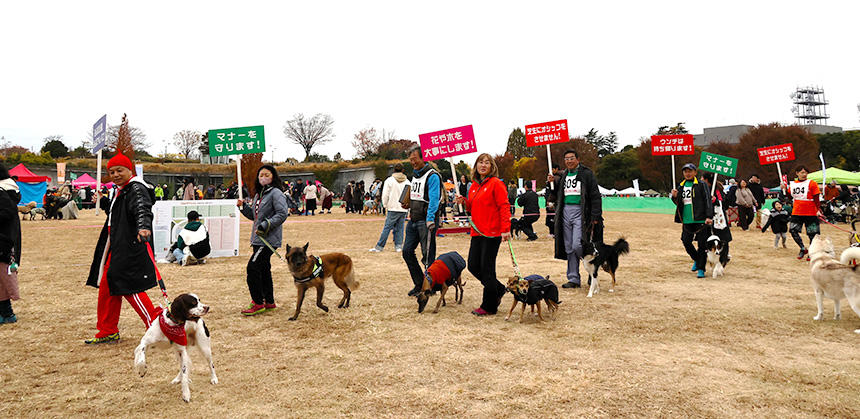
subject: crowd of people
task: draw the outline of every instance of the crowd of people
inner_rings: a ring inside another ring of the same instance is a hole
[[[381,234],[371,252],[383,251],[389,236],[393,236],[395,251],[400,252],[412,282],[409,297],[420,293],[428,269],[436,258],[436,240],[447,211],[466,221],[470,237],[466,268],[484,286],[480,305],[471,312],[479,317],[496,314],[505,290],[494,269],[502,244],[510,240],[513,220],[531,242],[538,238],[533,226],[541,217],[538,193],[529,181],[521,191],[514,182],[507,184],[501,179],[494,159],[487,153],[479,155],[468,178],[462,175],[457,185],[444,181],[438,170],[423,159],[420,147],[408,152],[413,175],[409,177],[399,163],[387,179],[376,179],[366,187],[363,181],[349,181],[343,193],[343,206],[347,213],[376,213],[386,215]],[[683,180],[669,193],[676,206],[674,221],[681,224],[681,241],[693,264],[691,269],[701,278],[705,276],[707,241],[716,235],[723,244],[725,264],[730,260],[732,211],[736,209],[737,225],[747,232],[753,224],[763,233],[770,229],[774,235],[774,247],[785,247],[788,234],[799,247],[798,260],[809,253],[801,233],[805,229],[809,242],[819,233],[823,202],[857,199],[834,183],[821,190],[816,182],[808,179],[809,169],[798,165],[790,182],[782,184],[770,211],[762,211],[768,194],[756,176],[712,184],[711,176],[700,176],[695,165],[689,162],[682,167]],[[152,249],[152,207],[155,201],[166,198],[166,185],[151,186],[135,175],[130,159],[118,154],[108,161],[108,172],[114,184],[103,191],[107,216],[95,250],[87,284],[98,288],[97,333],[85,343],[95,344],[119,340],[117,325],[122,298],[129,302],[148,328],[155,313],[146,291],[156,285],[158,276]],[[238,185],[199,188],[190,177],[177,188],[175,199],[232,198],[244,216],[253,221],[251,241],[252,251],[246,270],[250,303],[239,311],[247,317],[276,309],[270,258],[282,244],[283,224],[290,214],[310,216],[331,212],[335,195],[317,180],[282,181],[273,165],[262,165],[256,174],[252,197],[246,191],[239,200]],[[568,149],[563,156],[563,167],[555,165],[546,182],[546,225],[553,240],[554,257],[567,262],[567,274],[563,288],[581,288],[580,266],[585,245],[603,243],[604,220],[601,195],[594,172],[580,163],[578,152]],[[21,197],[7,170],[0,165],[0,271],[0,324],[18,321],[10,302],[18,298],[16,273],[20,260],[20,224],[14,207]],[[197,211],[192,211],[168,258],[182,265],[204,262],[208,251],[208,235]],[[77,192],[66,183],[49,195],[73,201],[75,194],[85,201],[95,199],[89,187]],[[521,219],[515,219],[515,204],[523,208]]]

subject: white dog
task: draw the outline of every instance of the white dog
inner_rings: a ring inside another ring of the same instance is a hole
[[[153,322],[134,351],[135,357],[135,368],[142,378],[147,372],[145,353],[146,349],[160,343],[169,345],[174,349],[180,364],[180,371],[171,384],[181,383],[181,392],[182,400],[190,402],[189,375],[191,363],[186,347],[190,345],[197,347],[209,363],[210,373],[210,381],[213,385],[218,383],[212,358],[210,337],[209,331],[201,317],[209,312],[209,307],[201,303],[198,297],[194,294],[181,294],[171,303],[169,311],[159,308],[158,320]]]

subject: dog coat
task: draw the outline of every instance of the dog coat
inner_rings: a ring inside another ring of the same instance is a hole
[[[436,260],[428,268],[426,274],[433,285],[437,285],[442,284],[459,276],[466,267],[466,261],[456,252],[449,252],[438,256]]]
[[[558,290],[555,284],[551,281],[539,275],[531,275],[524,278],[525,280],[529,281],[529,292],[525,295],[521,295],[513,294],[516,300],[529,304],[535,304],[539,301],[545,299],[549,299],[555,303],[559,303],[558,296]]]
[[[184,324],[180,324],[171,326],[167,321],[167,314],[162,307],[157,307],[155,313],[159,319],[159,325],[163,334],[167,337],[170,342],[183,346],[187,346],[187,337],[185,331]]]

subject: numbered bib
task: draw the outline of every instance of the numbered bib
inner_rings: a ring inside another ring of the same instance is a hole
[[[685,186],[682,191],[682,199],[683,205],[692,205],[692,191],[693,187]]]
[[[577,180],[577,177],[571,177],[569,176],[565,178],[564,187],[564,196],[578,196],[582,194],[580,189],[582,183]]]
[[[810,180],[808,179],[802,182],[798,182],[792,181],[790,184],[790,189],[791,195],[794,200],[807,201],[812,201],[808,198],[809,194]]]

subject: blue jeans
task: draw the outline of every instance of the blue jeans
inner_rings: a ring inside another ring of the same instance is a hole
[[[422,254],[422,258],[421,262],[425,268],[432,264],[435,259],[435,230],[431,231],[427,230],[426,221],[422,221],[417,222],[409,221],[406,226],[405,233],[405,239],[402,252],[402,256],[409,270],[415,289],[420,290],[424,276],[424,271],[418,261],[415,251],[420,244]],[[436,220],[436,226],[438,229],[438,220]]]
[[[182,260],[184,256],[184,251],[181,249],[176,248],[176,249],[173,250],[173,254],[176,259],[177,263],[181,261],[183,261]]]
[[[383,249],[388,238],[389,233],[393,230],[394,242],[396,248],[400,249],[403,245],[404,221],[408,212],[402,212],[388,211],[386,217],[385,223],[380,237],[375,247],[376,249],[381,250]]]

